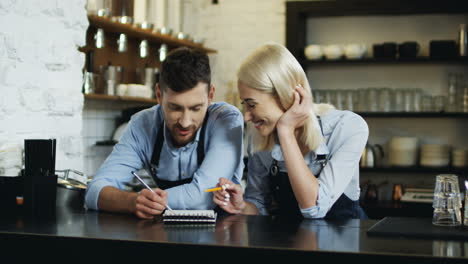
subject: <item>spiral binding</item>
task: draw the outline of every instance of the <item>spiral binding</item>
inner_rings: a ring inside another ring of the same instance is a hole
[[[166,223],[216,223],[217,214],[212,210],[174,210],[172,211],[166,211],[163,215],[163,222]]]

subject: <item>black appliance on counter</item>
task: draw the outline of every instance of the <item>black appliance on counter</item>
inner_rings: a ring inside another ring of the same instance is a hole
[[[20,208],[17,204],[17,197],[23,195],[23,188],[24,184],[23,181],[24,177],[20,176],[10,177],[12,176],[0,176],[0,216],[4,216],[15,215],[19,213],[19,208]]]
[[[55,173],[56,147],[56,139],[26,139],[24,142],[25,164],[24,176],[24,192],[23,196],[24,202],[23,209],[23,213],[28,216],[38,218],[54,216],[56,207],[56,198],[57,176]]]

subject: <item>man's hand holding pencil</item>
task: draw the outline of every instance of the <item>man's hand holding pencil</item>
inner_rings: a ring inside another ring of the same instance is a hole
[[[160,215],[167,209],[173,211],[167,204],[167,192],[159,188],[151,189],[142,179],[139,175],[132,171],[132,173],[138,180],[141,183],[145,186],[145,189],[142,189],[138,194],[135,201],[135,214],[139,217],[145,219],[152,219],[156,215]]]

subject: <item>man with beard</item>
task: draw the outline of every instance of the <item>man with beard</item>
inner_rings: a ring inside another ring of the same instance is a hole
[[[88,186],[85,200],[87,208],[115,212],[134,213],[138,218],[149,219],[161,214],[167,208],[183,210],[196,209],[212,209],[216,206],[212,200],[212,194],[203,191],[216,185],[221,176],[240,184],[243,171],[243,117],[239,110],[235,107],[223,102],[212,103],[215,89],[211,81],[211,73],[208,56],[202,52],[186,48],[179,48],[170,52],[161,66],[160,79],[155,89],[159,104],[133,115],[126,130],[120,140]],[[132,171],[144,169],[152,176],[157,187],[151,190],[145,189],[137,193],[124,190],[126,184],[133,179]]]

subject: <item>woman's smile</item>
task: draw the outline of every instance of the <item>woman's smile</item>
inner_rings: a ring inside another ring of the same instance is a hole
[[[259,121],[253,121],[254,125],[256,129],[260,129],[260,128],[264,123],[266,121],[262,120],[257,120]]]

